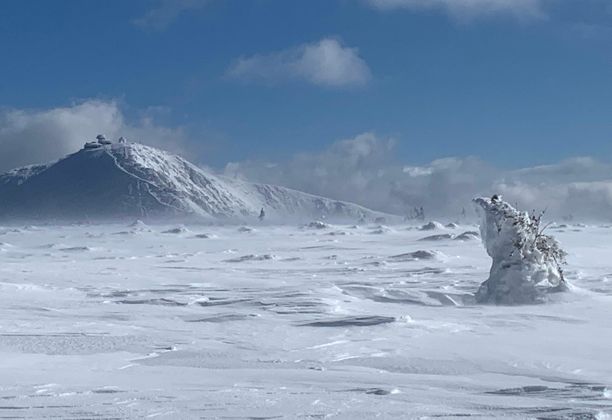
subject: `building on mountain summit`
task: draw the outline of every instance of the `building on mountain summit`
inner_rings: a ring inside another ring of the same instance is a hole
[[[106,139],[106,137],[102,134],[100,134],[96,136],[96,138],[97,142],[102,145],[109,145],[113,143],[111,141]]]
[[[97,149],[101,147],[101,144],[97,142],[86,142],[84,145],[84,149]]]

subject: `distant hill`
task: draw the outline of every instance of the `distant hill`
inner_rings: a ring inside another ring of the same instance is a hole
[[[17,168],[0,176],[0,218],[79,220],[96,220],[133,217],[143,218],[184,217],[241,221],[257,218],[261,209],[265,211],[267,220],[281,221],[322,218],[357,222],[360,218],[370,221],[391,217],[354,204],[321,197],[278,186],[251,183],[212,174],[178,156],[138,143],[103,143],[87,143],[83,149],[54,163]]]

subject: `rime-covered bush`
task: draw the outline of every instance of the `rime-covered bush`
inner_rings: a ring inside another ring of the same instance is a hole
[[[541,225],[542,215],[531,214],[517,210],[497,196],[490,198],[475,198],[474,201],[482,218],[480,228],[482,240],[488,254],[493,259],[489,277],[480,287],[476,295],[477,302],[504,304],[522,304],[539,302],[545,292],[564,290],[566,286],[563,271],[566,254],[554,238],[543,233],[544,229]]]

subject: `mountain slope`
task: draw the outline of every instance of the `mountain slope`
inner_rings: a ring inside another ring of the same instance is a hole
[[[122,143],[83,149],[52,164],[32,166],[16,169],[0,176],[0,217],[67,219],[133,217],[189,216],[230,220],[242,220],[256,217],[262,207],[269,217],[276,220],[321,217],[356,220],[360,218],[373,219],[386,216],[357,205],[324,198],[277,186],[249,183],[211,174],[180,157],[154,148],[135,143]]]

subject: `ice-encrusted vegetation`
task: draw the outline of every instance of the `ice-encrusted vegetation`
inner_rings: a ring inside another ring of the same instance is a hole
[[[475,197],[474,201],[482,216],[480,229],[483,242],[488,254],[493,260],[488,280],[483,283],[476,294],[477,301],[482,302],[502,304],[516,304],[533,303],[540,300],[544,292],[564,290],[566,285],[562,266],[565,262],[566,253],[554,238],[543,233],[544,229],[541,224],[542,215],[531,214],[517,210],[498,196],[490,198]]]

